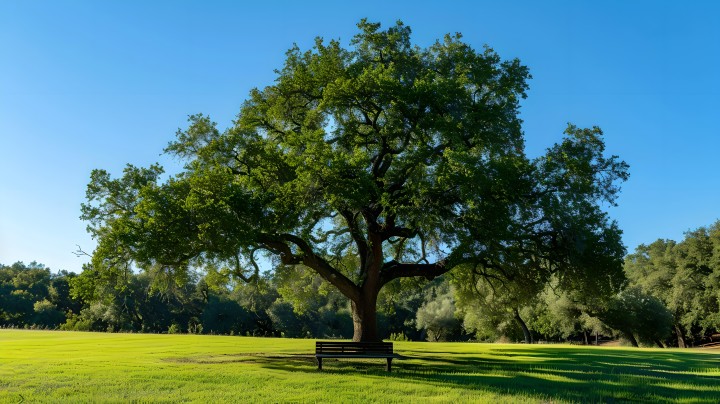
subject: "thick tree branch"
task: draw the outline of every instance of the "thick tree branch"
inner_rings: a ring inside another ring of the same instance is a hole
[[[419,234],[418,230],[400,226],[394,226],[384,229],[381,234],[383,241],[387,240],[394,237],[404,238],[411,239],[415,237]]]
[[[272,237],[268,235],[260,237],[262,249],[263,248],[278,256],[283,264],[288,265],[296,265],[301,263],[301,258],[293,253],[292,250],[288,244]]]
[[[451,270],[453,267],[447,264],[445,260],[430,264],[408,263],[399,263],[395,261],[390,261],[384,264],[381,273],[381,284],[383,285],[395,279],[406,277],[419,277],[421,276],[431,280]]]
[[[242,280],[247,283],[257,282],[259,275],[259,267],[257,263],[254,258],[254,254],[257,249],[254,249],[250,252],[249,257],[250,261],[253,266],[253,274],[249,277],[244,274],[241,265],[239,257],[236,254],[234,258],[235,269],[233,272],[233,274]]]
[[[348,226],[351,235],[357,246],[361,263],[361,267],[364,268],[365,267],[368,251],[368,245],[366,240],[358,225],[356,217],[353,213],[347,210],[341,210],[340,213],[345,220]]]
[[[350,229],[348,228],[342,228],[344,229],[335,230],[331,230],[327,231],[319,238],[312,236],[313,235],[308,236],[312,242],[318,244],[322,243],[327,242],[330,236],[339,236],[345,234],[350,233]]]
[[[310,245],[306,241],[301,238],[291,234],[281,234],[279,238],[296,246],[301,250],[302,255],[295,255],[301,263],[316,271],[320,276],[335,286],[347,297],[354,301],[358,301],[360,294],[360,290],[352,281],[339,271],[323,258],[315,253]],[[286,243],[279,243],[284,245],[289,251],[290,249]]]

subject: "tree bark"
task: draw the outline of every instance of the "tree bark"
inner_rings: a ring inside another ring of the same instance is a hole
[[[534,343],[533,342],[531,334],[526,324],[520,316],[518,310],[514,308],[514,318],[515,320],[522,329],[524,335],[525,343],[530,344]]]
[[[639,347],[638,341],[637,340],[633,334],[634,333],[628,332],[626,333],[625,334],[626,338],[628,339],[633,347]]]
[[[351,304],[354,329],[353,342],[376,342],[381,340],[377,328],[377,298],[379,291],[383,285],[380,278],[380,273],[383,263],[382,238],[376,233],[370,232],[367,244],[369,248],[363,272],[364,278],[360,290],[358,299],[353,299]],[[375,224],[375,219],[369,217],[368,222]]]
[[[683,333],[681,329],[678,324],[675,324],[674,327],[677,338],[679,348],[685,348],[688,346],[687,345],[684,338]]]
[[[377,307],[376,303],[377,297],[377,292],[370,296],[364,296],[357,302],[352,300],[351,305],[354,329],[353,342],[375,342],[380,340],[377,328]]]
[[[587,330],[585,330],[583,331],[584,345],[590,345],[589,338],[589,334]]]

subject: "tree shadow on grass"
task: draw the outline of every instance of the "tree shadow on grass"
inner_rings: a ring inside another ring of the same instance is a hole
[[[407,363],[416,370],[434,369],[440,375],[431,377],[452,379],[452,372],[467,372],[471,375],[503,374],[511,377],[500,380],[500,386],[508,387],[515,391],[524,390],[528,393],[537,392],[559,398],[584,401],[628,400],[663,401],[687,400],[698,402],[720,402],[720,378],[717,374],[720,356],[701,353],[673,351],[662,352],[640,350],[636,351],[586,348],[547,348],[536,349],[493,348],[486,355],[408,351],[403,353],[422,355],[422,363]],[[427,357],[428,353],[439,356]]]
[[[684,401],[716,403],[720,401],[720,355],[682,351],[663,351],[554,347],[530,348],[522,346],[492,348],[483,352],[449,352],[413,349],[397,350],[404,357],[393,361],[393,373],[385,372],[385,361],[381,359],[325,359],[323,372],[318,371],[314,354],[250,353],[218,355],[170,359],[175,362],[208,365],[234,363],[246,363],[281,371],[355,376],[359,374],[378,379],[390,378],[402,382],[464,389],[474,391],[527,396],[543,400],[563,400],[585,402],[639,401],[654,402]]]
[[[664,352],[639,350],[635,352],[626,350],[566,348],[546,348],[538,349],[494,348],[484,353],[468,353],[408,350],[399,351],[405,358],[393,361],[393,372],[386,373],[383,360],[324,360],[324,373],[356,375],[361,372],[369,377],[388,378],[426,384],[502,394],[525,395],[543,400],[552,399],[586,402],[640,401],[653,402],[685,401],[715,403],[720,402],[720,378],[717,374],[720,363],[720,355],[675,351]],[[313,355],[275,355],[246,358],[264,367],[292,372],[318,372]]]
[[[645,371],[651,373],[680,374],[714,371],[720,369],[720,355],[674,351],[663,352],[653,351],[638,351],[637,353],[624,351],[614,351],[606,348],[598,349],[591,348],[583,349],[543,348],[536,350],[490,349],[486,354],[431,351],[406,350],[402,353],[425,360],[446,360],[456,366],[473,367],[494,367],[501,366],[507,369],[519,369],[551,367],[569,371],[580,371],[585,372],[597,370],[602,373],[608,372],[635,373]]]

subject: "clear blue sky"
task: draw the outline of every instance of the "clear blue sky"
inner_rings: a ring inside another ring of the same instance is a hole
[[[624,241],[630,250],[659,238],[682,239],[684,231],[711,224],[720,217],[720,132],[718,122],[720,87],[720,3],[712,1],[675,2],[651,1],[441,1],[286,2],[192,1],[40,1],[4,0],[0,2],[0,263],[37,260],[55,270],[64,269],[79,272],[85,259],[73,256],[76,244],[89,252],[95,247],[78,215],[91,169],[104,168],[118,175],[126,163],[145,166],[157,161],[171,166],[175,164],[159,154],[189,114],[205,112],[223,127],[228,126],[251,88],[271,84],[274,69],[281,67],[285,51],[294,43],[307,50],[315,37],[338,38],[346,44],[356,31],[355,23],[363,17],[389,25],[399,18],[412,27],[415,43],[425,47],[446,33],[460,32],[477,50],[487,43],[504,58],[520,58],[533,74],[529,96],[521,108],[529,155],[535,156],[560,138],[567,121],[582,126],[598,125],[605,131],[607,150],[624,158],[631,166],[631,179],[624,185],[619,207],[608,210],[624,231]]]

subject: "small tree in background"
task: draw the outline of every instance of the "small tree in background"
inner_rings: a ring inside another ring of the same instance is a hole
[[[461,327],[461,322],[456,316],[456,309],[452,290],[447,283],[442,283],[438,289],[434,288],[428,291],[429,295],[424,304],[418,310],[416,314],[416,326],[418,330],[425,330],[428,340],[433,341],[447,341],[453,336],[458,334]]]
[[[664,347],[663,341],[670,335],[673,322],[672,315],[659,299],[644,293],[637,287],[630,287],[624,290],[611,300],[606,311],[599,316],[604,323],[616,330],[636,348],[640,343]]]

